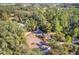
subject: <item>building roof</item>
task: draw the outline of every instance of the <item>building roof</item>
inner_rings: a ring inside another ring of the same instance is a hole
[[[43,30],[42,32],[40,29],[36,29],[38,30],[34,31],[34,33],[39,34],[43,34]]]
[[[79,43],[79,39],[75,37],[73,37],[73,39],[72,43],[74,44]]]

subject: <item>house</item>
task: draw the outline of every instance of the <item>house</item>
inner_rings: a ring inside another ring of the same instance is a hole
[[[47,45],[49,44],[45,42],[39,42],[41,43],[36,45],[38,45],[40,50],[45,54],[48,55],[46,54],[50,54],[51,47]]]
[[[25,35],[26,40],[27,44],[30,49],[36,48],[40,48],[40,50],[42,46],[47,46],[48,44],[42,40],[42,39],[38,37],[32,32],[26,32]]]
[[[31,49],[38,48],[45,54],[50,54],[51,47],[48,46],[48,43],[44,42],[46,41],[40,40],[42,39],[38,37],[32,32],[26,32],[25,35],[26,41],[29,49],[30,48]],[[38,34],[37,31],[36,33]]]
[[[78,44],[79,46],[79,39],[77,37],[73,37],[72,43],[74,44]]]
[[[43,31],[41,31],[38,27],[38,30],[37,28],[35,32],[34,30],[34,34],[39,37],[41,38],[45,36],[44,35]]]
[[[49,42],[47,41],[53,38],[52,37],[57,33],[52,32],[48,33],[44,34],[46,33],[42,33],[44,32],[38,28],[38,30],[37,28],[35,32],[34,30],[35,37],[36,36],[40,38],[45,42]]]

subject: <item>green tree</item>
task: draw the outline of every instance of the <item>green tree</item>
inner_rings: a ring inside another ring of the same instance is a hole
[[[55,29],[57,32],[61,32],[62,31],[62,27],[59,20],[57,19],[59,18],[56,18],[55,25]]]
[[[50,23],[46,21],[42,22],[41,22],[40,26],[39,26],[41,30],[45,32],[45,33],[50,32],[51,32],[52,28],[51,23]]]
[[[34,31],[35,30],[37,26],[37,22],[33,19],[28,19],[26,22],[25,27],[26,25],[26,30],[29,31]]]
[[[0,54],[7,55],[8,54],[12,55],[10,54],[26,54],[27,48],[26,50],[26,45],[24,37],[24,34],[25,30],[16,22],[9,21],[11,22],[0,21]]]

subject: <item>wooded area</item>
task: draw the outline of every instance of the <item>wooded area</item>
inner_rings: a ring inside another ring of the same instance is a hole
[[[64,55],[62,54],[67,55],[78,55],[79,53],[79,4],[0,4],[0,55]],[[31,45],[39,45],[38,48],[34,48],[30,49],[28,45],[30,41],[28,43],[25,41],[29,40],[33,40],[31,39],[35,40],[34,39],[38,41],[33,41],[37,43],[31,43]],[[27,32],[31,32],[29,36],[24,35],[26,34],[29,33]],[[41,43],[42,45],[42,46],[40,45]]]

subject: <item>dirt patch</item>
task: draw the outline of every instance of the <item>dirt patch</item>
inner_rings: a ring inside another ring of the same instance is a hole
[[[32,32],[26,32],[25,35],[26,41],[28,45],[28,46],[30,49],[37,48],[38,48],[37,43],[40,43],[42,40],[34,35]]]

